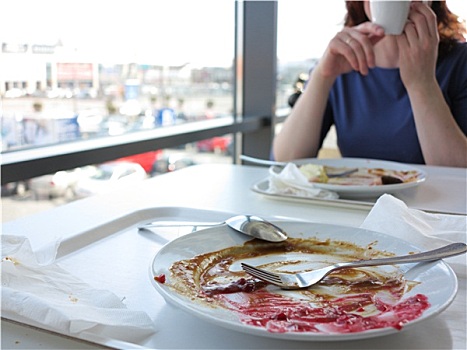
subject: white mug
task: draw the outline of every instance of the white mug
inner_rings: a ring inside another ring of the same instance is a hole
[[[402,32],[407,20],[410,8],[410,1],[382,0],[370,0],[370,7],[372,22],[376,23],[384,28],[385,34],[394,35],[400,35]]]

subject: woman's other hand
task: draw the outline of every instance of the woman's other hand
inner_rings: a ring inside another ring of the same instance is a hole
[[[335,78],[340,75],[354,70],[359,72],[364,75],[368,74],[370,68],[375,67],[375,62],[374,45],[384,37],[384,28],[370,22],[366,22],[354,27],[346,27],[331,40],[317,68],[318,68],[324,77],[328,77]]]
[[[409,15],[409,19],[402,34],[396,37],[399,50],[399,62],[401,78],[406,88],[408,89],[425,86],[436,82],[435,73],[439,41],[436,16],[434,12],[427,6],[419,2],[412,2]]]

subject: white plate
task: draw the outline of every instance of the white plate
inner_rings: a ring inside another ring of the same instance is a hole
[[[390,170],[407,171],[416,171],[420,174],[417,180],[412,182],[397,184],[392,184],[375,186],[345,185],[318,183],[312,183],[311,186],[336,192],[343,198],[363,198],[378,197],[383,194],[388,193],[393,193],[420,185],[426,180],[426,173],[422,170],[413,166],[396,162],[355,158],[338,158],[334,159],[301,159],[292,162],[298,165],[307,164],[309,163],[337,167],[377,168]],[[276,172],[280,172],[280,168],[276,167]]]
[[[355,208],[367,210],[371,208],[376,202],[377,198],[360,198],[347,199],[343,198],[331,199],[312,197],[308,197],[295,194],[288,194],[276,193],[270,192],[269,187],[269,177],[252,184],[251,190],[272,199],[288,201],[302,203],[315,203],[322,205],[336,207],[351,208]]]
[[[250,326],[243,323],[235,313],[222,307],[208,306],[187,297],[166,285],[154,281],[154,277],[163,274],[169,277],[169,268],[174,262],[192,258],[197,255],[207,253],[234,246],[241,245],[249,238],[225,226],[221,226],[196,232],[177,239],[164,246],[155,256],[149,270],[150,278],[156,290],[164,297],[166,301],[204,320],[226,328],[250,334],[267,337],[283,339],[307,341],[334,341],[369,338],[396,333],[401,331],[391,327],[346,334],[301,332],[272,333],[261,327]],[[457,280],[456,276],[450,267],[442,261],[414,265],[401,265],[400,268],[406,270],[405,279],[419,283],[404,295],[403,299],[419,294],[427,295],[430,306],[420,317],[407,323],[402,329],[404,330],[427,319],[436,315],[448,307],[455,297],[457,289]],[[275,222],[285,229],[291,237],[317,237],[321,239],[329,239],[351,242],[361,247],[376,242],[375,249],[391,252],[401,256],[420,249],[408,243],[387,235],[362,229],[341,226],[311,223],[283,221]]]

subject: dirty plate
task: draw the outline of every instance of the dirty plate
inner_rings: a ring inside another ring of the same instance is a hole
[[[227,308],[201,302],[195,298],[191,298],[170,287],[170,275],[169,268],[177,261],[193,258],[200,255],[236,246],[242,246],[249,238],[235,232],[227,227],[217,227],[200,231],[178,238],[164,246],[155,256],[150,266],[150,278],[155,289],[164,297],[166,301],[205,321],[240,332],[273,338],[306,341],[335,341],[370,338],[401,332],[442,312],[454,299],[457,289],[457,280],[456,276],[450,267],[442,261],[420,264],[400,265],[394,268],[405,274],[405,279],[411,282],[411,287],[403,296],[400,302],[419,295],[423,295],[427,297],[429,305],[419,317],[405,324],[401,330],[391,327],[385,327],[348,333],[330,331],[308,332],[289,331],[280,333],[268,331],[266,328],[247,324],[244,317],[238,313]],[[361,247],[371,245],[376,249],[401,255],[420,250],[409,243],[385,234],[356,228],[332,225],[287,221],[275,222],[286,230],[291,238],[310,238],[315,237],[321,240],[345,241]],[[292,251],[278,256],[267,255],[254,257],[254,264],[269,263],[273,259],[284,261],[294,259],[299,252]],[[241,269],[240,262],[245,260],[240,259],[236,260],[233,255],[234,262],[231,266],[230,271],[236,271]],[[154,277],[162,275],[167,277],[166,284],[155,281]],[[270,292],[280,295],[283,291],[272,288]],[[287,296],[294,298],[294,291],[287,291]],[[237,293],[240,299],[242,293]],[[302,295],[296,294],[297,298]],[[249,263],[253,262],[248,258]]]

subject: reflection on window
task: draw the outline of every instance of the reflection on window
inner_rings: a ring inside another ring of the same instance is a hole
[[[318,4],[313,1],[304,1],[296,2],[284,0],[278,0],[278,32],[277,36],[278,64],[277,109],[279,115],[288,113],[290,109],[290,103],[293,99],[293,95],[300,86],[300,81],[316,63],[323,53],[330,39],[339,31],[343,24],[345,12],[345,0],[322,1]]]
[[[342,28],[345,14],[345,0],[337,0],[320,2],[319,7],[315,1],[292,2],[284,0],[278,0],[278,41],[277,45],[278,55],[278,80],[276,98],[277,104],[276,108],[278,116],[284,116],[288,114],[296,101],[308,77],[309,71],[317,62],[322,55],[332,37]],[[330,158],[339,157],[340,155],[337,145],[335,130],[331,128],[318,155],[319,157]],[[282,124],[278,122],[275,132],[279,131]]]
[[[277,35],[278,65],[278,79],[276,99],[277,103],[276,109],[278,116],[283,116],[290,112],[291,106],[296,99],[294,95],[301,86],[300,80],[307,77],[308,72],[317,62],[324,52],[329,42],[336,33],[342,29],[346,12],[344,0],[323,1],[319,2],[311,1],[296,1],[278,0],[278,31]],[[333,157],[340,156],[337,146],[337,141],[334,128],[332,128],[324,141],[323,148],[318,156],[327,157]],[[467,1],[447,0],[448,8],[463,20],[467,20]],[[278,124],[277,132],[282,124]]]
[[[3,3],[0,13],[0,127],[2,138],[1,150],[9,152],[68,141],[110,137],[139,131],[166,128],[176,125],[193,123],[232,115],[233,103],[233,74],[235,19],[235,0],[164,1],[138,0],[112,2],[88,0],[16,0]],[[3,221],[7,221],[72,201],[123,186],[130,186],[150,177],[167,173],[193,165],[210,162],[233,162],[229,153],[231,135],[182,145],[175,149],[160,149],[115,160],[111,162],[55,172],[51,174],[2,186]],[[96,174],[108,174],[95,179]]]
[[[1,113],[2,150],[11,150],[66,141],[110,136],[231,115],[233,106],[232,65],[234,54],[234,1],[203,0],[194,2],[181,0],[165,1],[138,0],[114,2],[41,0],[18,0],[3,5],[0,17],[1,46],[0,51],[0,92],[3,106]]]

